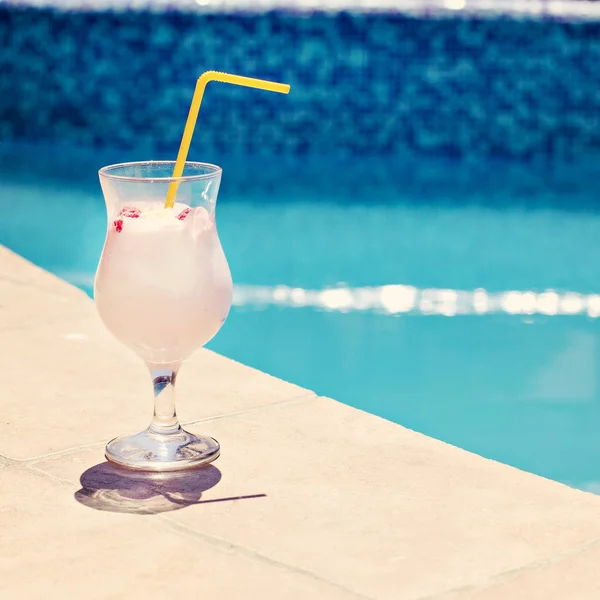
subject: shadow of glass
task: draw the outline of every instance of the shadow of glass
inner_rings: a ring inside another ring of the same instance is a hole
[[[218,484],[221,478],[221,472],[215,467],[211,465],[189,471],[165,473],[140,472],[118,468],[107,462],[103,462],[88,469],[80,477],[81,489],[76,492],[74,496],[79,503],[97,510],[123,513],[146,514],[154,514],[182,509],[190,505],[199,504],[202,493]],[[214,502],[219,500],[208,500],[207,502]]]

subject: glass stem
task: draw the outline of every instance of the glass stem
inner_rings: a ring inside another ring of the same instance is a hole
[[[149,428],[151,432],[165,435],[175,433],[181,430],[176,414],[175,403],[175,386],[176,378],[180,365],[159,365],[147,364],[153,382],[154,398],[154,414]]]

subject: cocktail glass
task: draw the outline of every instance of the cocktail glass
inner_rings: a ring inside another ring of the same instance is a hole
[[[176,415],[174,393],[176,378],[182,362],[217,333],[227,317],[232,302],[232,281],[228,265],[218,237],[215,220],[215,209],[222,171],[219,166],[186,161],[182,177],[173,178],[174,161],[150,161],[112,165],[102,168],[99,173],[108,215],[107,235],[95,278],[94,295],[99,315],[109,331],[144,360],[151,375],[154,391],[154,415],[148,428],[139,434],[112,439],[106,447],[106,458],[120,466],[149,471],[173,471],[199,466],[215,460],[220,452],[219,443],[211,437],[192,434],[181,428]],[[172,183],[178,186],[174,208],[165,208],[165,198]]]

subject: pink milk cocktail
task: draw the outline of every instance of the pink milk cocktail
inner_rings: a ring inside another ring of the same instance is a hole
[[[174,162],[151,161],[107,166],[99,171],[108,217],[107,235],[95,279],[94,296],[100,316],[109,331],[144,360],[152,376],[155,398],[154,418],[149,428],[140,434],[116,439],[108,444],[106,452],[108,459],[122,466],[146,470],[177,470],[209,462],[218,456],[220,445],[211,437],[191,435],[180,427],[175,412],[173,388],[181,363],[216,334],[226,319],[232,302],[232,281],[228,265],[217,234],[215,211],[221,173],[219,166],[186,161],[182,177],[172,178]],[[164,208],[169,187],[177,186],[175,206]]]

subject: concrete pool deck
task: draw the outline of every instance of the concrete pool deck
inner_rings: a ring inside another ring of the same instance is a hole
[[[149,377],[140,361],[105,332],[87,295],[0,246],[0,326],[2,378],[0,401],[0,599],[72,598],[103,599],[175,597],[185,593],[227,599],[364,599],[417,600],[452,599],[571,600],[600,598],[600,498],[477,456],[275,378],[203,349],[183,367],[178,383],[179,415],[194,430],[216,436],[224,452],[214,465],[185,475],[158,480],[113,469],[104,463],[103,446],[112,436],[144,429],[152,412]]]

